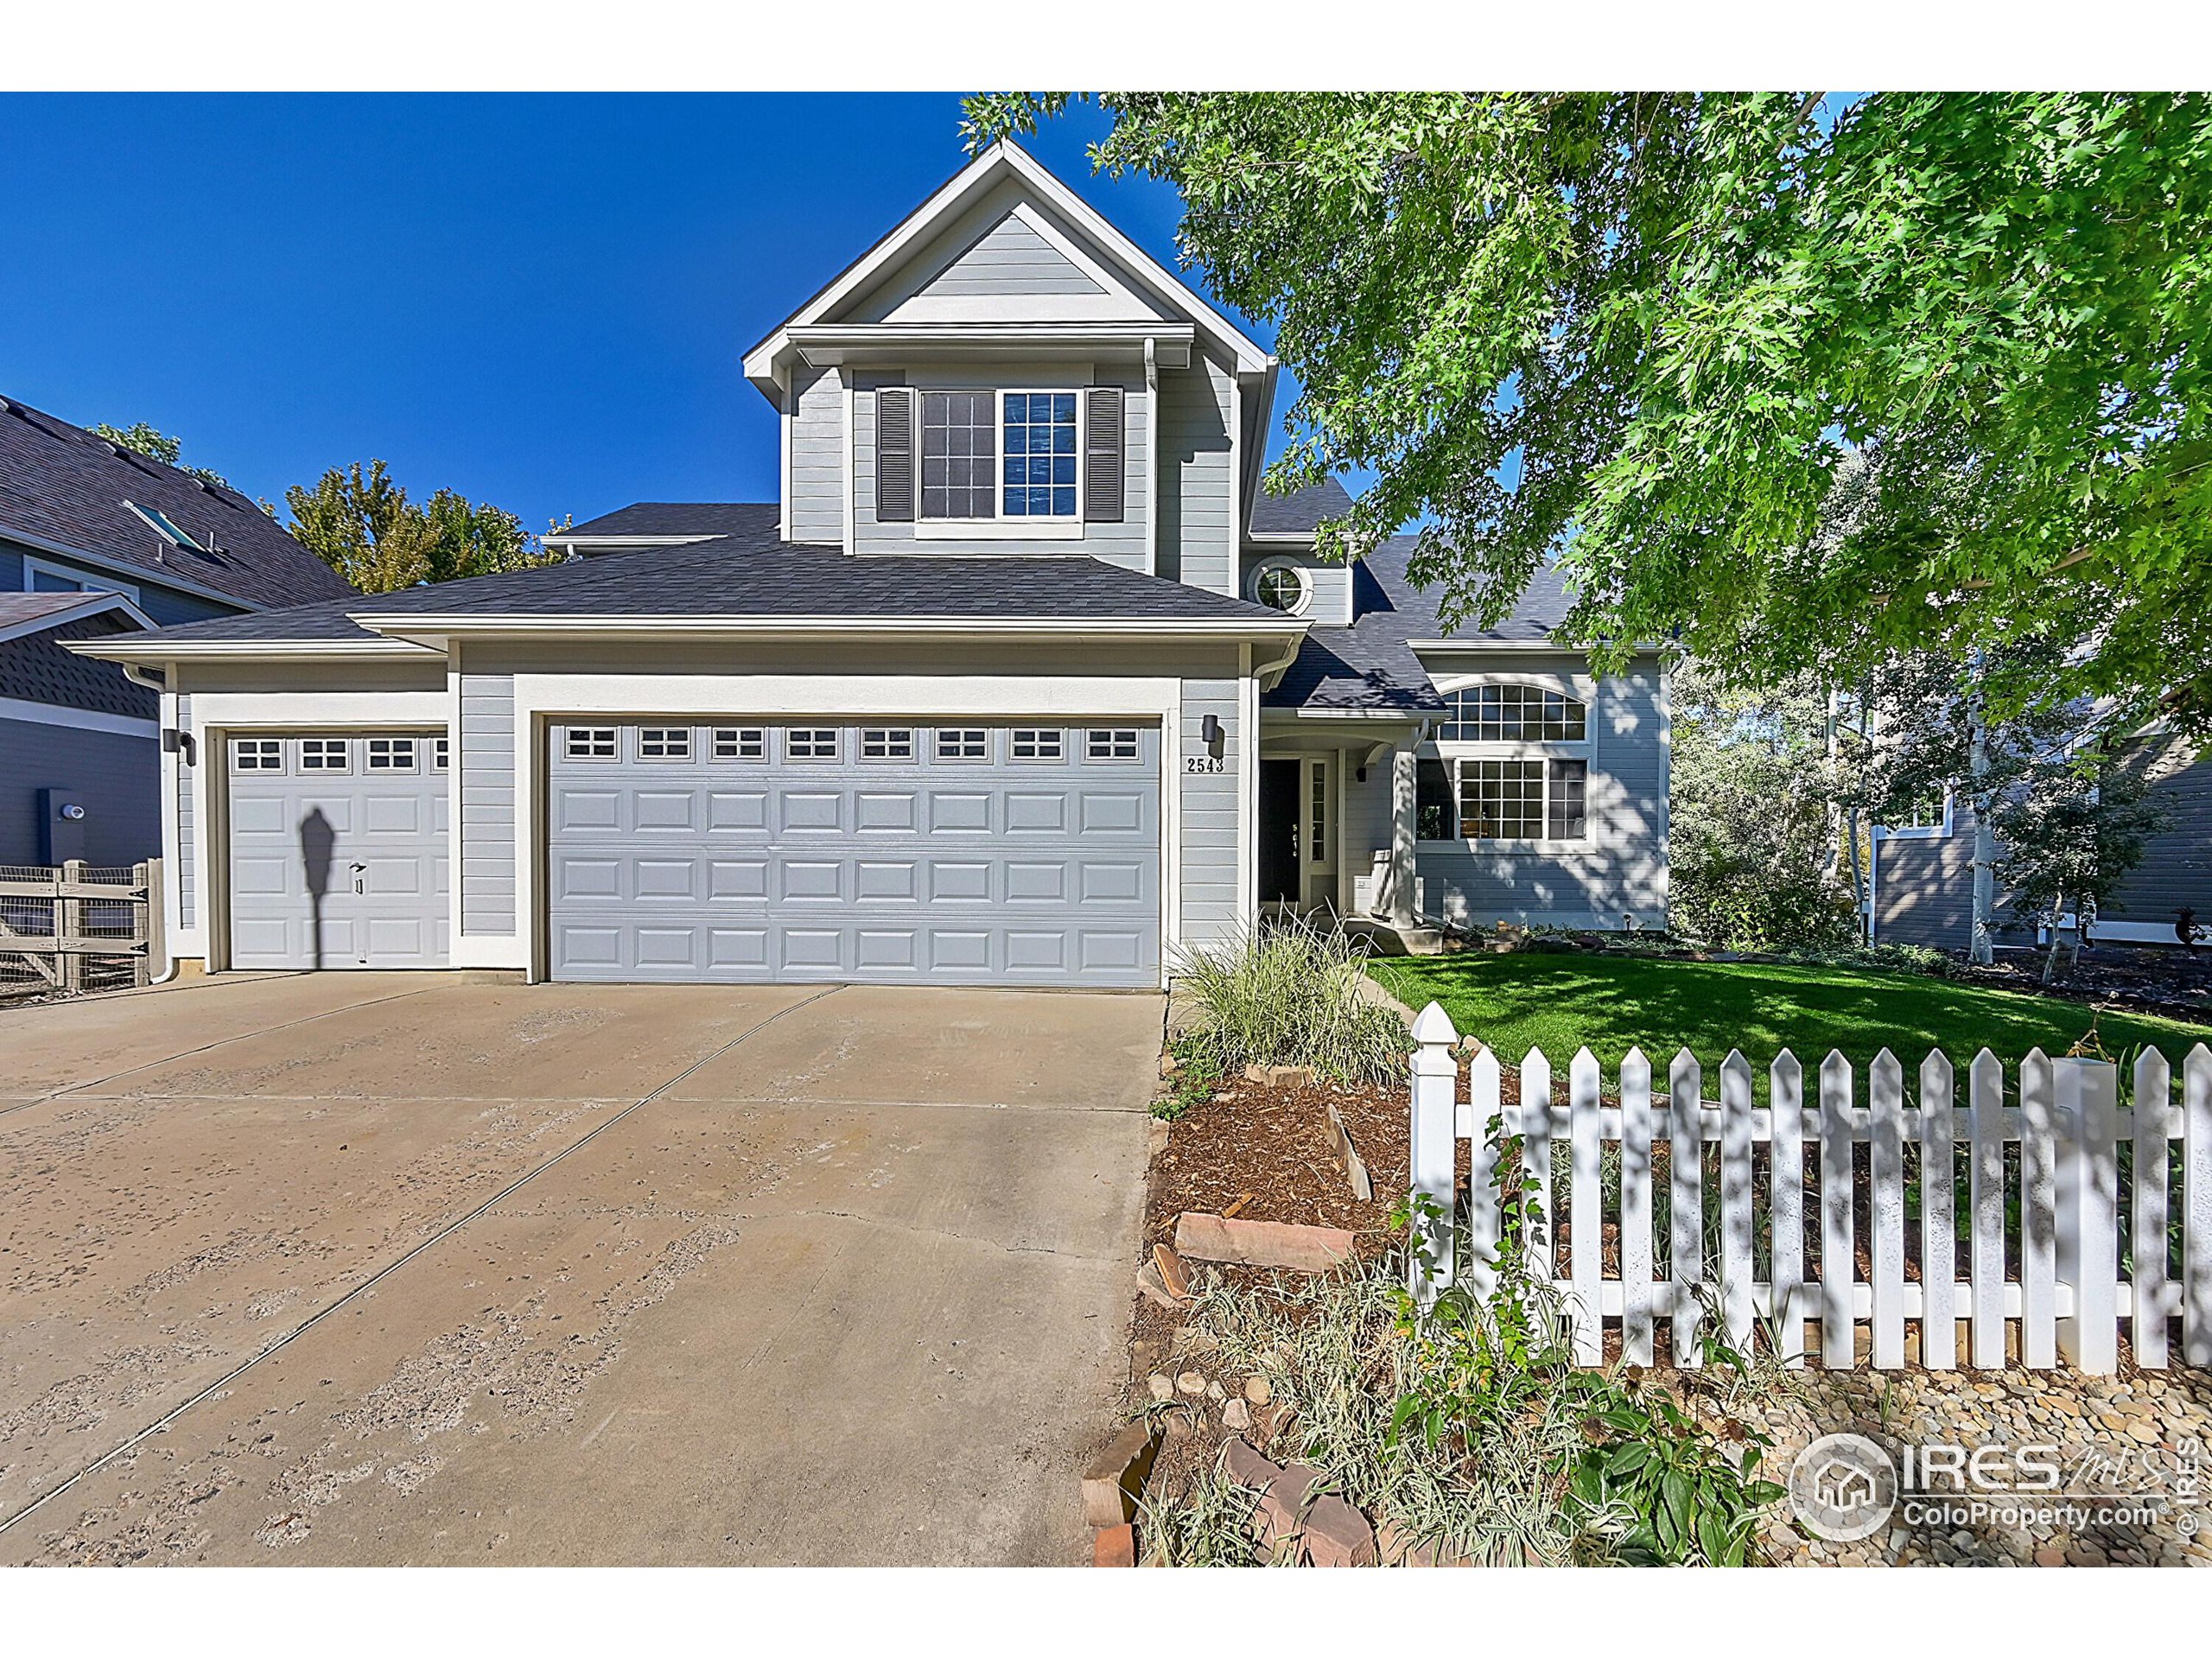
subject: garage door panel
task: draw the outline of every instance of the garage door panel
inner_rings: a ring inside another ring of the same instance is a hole
[[[713,791],[709,794],[708,828],[716,831],[765,831],[768,824],[768,793],[765,789],[757,791]]]
[[[915,791],[890,792],[877,791],[862,791],[856,798],[855,815],[855,828],[863,834],[914,833],[921,828],[920,801]]]
[[[630,797],[633,804],[633,828],[639,835],[671,831],[690,831],[698,827],[697,800],[690,790],[639,790]]]
[[[645,754],[639,726],[616,728],[616,754],[571,761],[561,727],[553,732],[549,797],[558,804],[579,792],[617,800],[553,813],[550,855],[555,976],[599,980],[861,981],[1153,985],[1158,980],[1160,892],[1157,728],[1144,730],[1139,761],[1087,762],[1080,729],[1066,730],[1058,760],[1014,753],[1006,727],[989,727],[987,742],[938,743],[929,722],[915,720],[911,745],[879,741],[865,756],[858,725],[834,727],[837,759],[791,761],[787,728],[771,725],[749,755],[721,754],[707,722],[693,726],[696,760],[664,761]],[[672,804],[696,803],[688,820]]]
[[[931,832],[987,834],[992,830],[991,795],[979,791],[931,791],[929,796],[929,827]]]
[[[855,893],[859,899],[911,902],[917,899],[918,888],[918,868],[916,861],[890,861],[862,860],[855,867]]]
[[[727,900],[766,899],[769,890],[770,861],[764,859],[715,859],[710,863],[709,893],[713,899]]]
[[[372,767],[367,762],[397,746],[372,745],[370,734],[325,732],[239,741],[227,776],[229,958],[236,968],[436,967],[447,963],[451,864],[446,830],[450,775],[428,767]],[[381,734],[414,739],[417,755],[428,753],[427,733]],[[303,763],[309,754],[344,764],[310,769]]]
[[[556,828],[565,832],[586,832],[594,830],[618,832],[623,828],[621,820],[622,796],[613,789],[581,789],[565,786],[556,793],[554,822]]]

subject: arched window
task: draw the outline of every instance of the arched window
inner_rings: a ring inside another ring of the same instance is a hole
[[[1449,709],[1436,734],[1443,741],[1494,742],[1581,741],[1586,738],[1586,712],[1582,702],[1560,692],[1530,685],[1507,683],[1471,686],[1443,695]]]

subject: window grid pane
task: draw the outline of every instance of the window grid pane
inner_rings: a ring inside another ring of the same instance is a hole
[[[238,771],[281,771],[283,766],[281,741],[277,740],[238,740],[233,745],[233,766]]]
[[[1472,840],[1516,840],[1541,838],[1544,823],[1543,785],[1546,763],[1533,760],[1462,760],[1460,776],[1461,836]]]
[[[618,758],[618,745],[616,728],[570,728],[566,735],[566,757],[574,760],[609,760]]]
[[[925,518],[993,518],[997,455],[994,393],[988,391],[925,392],[921,398],[921,516]]]
[[[691,755],[691,730],[687,727],[644,727],[639,729],[639,755],[640,759],[688,760]]]
[[[712,755],[717,760],[760,760],[766,757],[766,733],[763,728],[720,728],[714,730]]]
[[[792,760],[835,760],[838,751],[838,734],[836,728],[793,728],[787,734],[786,757]]]
[[[1057,760],[1063,758],[1063,734],[1058,728],[1014,728],[1012,734],[1012,758],[1018,760]]]
[[[432,740],[432,769],[435,772],[447,772],[449,768],[449,739],[441,736]]]
[[[1440,734],[1446,741],[1582,741],[1586,734],[1586,712],[1583,702],[1558,692],[1529,686],[1507,684],[1466,688],[1446,697],[1452,711]]]
[[[868,760],[911,760],[914,754],[913,734],[912,730],[895,728],[861,728],[861,758]]]
[[[351,770],[347,740],[342,739],[306,739],[302,741],[302,770],[344,772]]]
[[[988,759],[988,733],[984,728],[943,728],[936,734],[936,757],[940,760],[983,760]]]
[[[1093,728],[1087,733],[1086,758],[1094,760],[1135,760],[1138,757],[1138,732],[1133,728]]]
[[[413,738],[378,738],[366,740],[366,766],[369,771],[414,771],[416,764],[416,743]]]
[[[1003,517],[1074,517],[1076,511],[1077,451],[1075,393],[1070,392],[1007,393],[1003,423],[1004,453],[1001,465]]]
[[[1549,762],[1549,796],[1548,808],[1548,834],[1554,840],[1581,840],[1586,834],[1587,761],[1559,760]]]

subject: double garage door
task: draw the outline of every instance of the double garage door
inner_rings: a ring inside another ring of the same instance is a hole
[[[609,982],[819,981],[1151,987],[1159,982],[1161,923],[1160,730],[1156,725],[969,723],[917,719],[898,723],[823,722],[763,724],[600,721],[555,723],[549,733],[548,877],[550,972],[556,979]]]
[[[443,967],[448,958],[448,783],[446,739],[441,733],[392,731],[233,735],[229,741],[229,870],[231,964],[238,969]]]

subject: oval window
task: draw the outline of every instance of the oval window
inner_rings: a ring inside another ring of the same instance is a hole
[[[1310,581],[1304,570],[1290,563],[1274,563],[1262,566],[1255,575],[1253,594],[1262,605],[1285,613],[1298,614],[1306,609],[1310,599]]]

